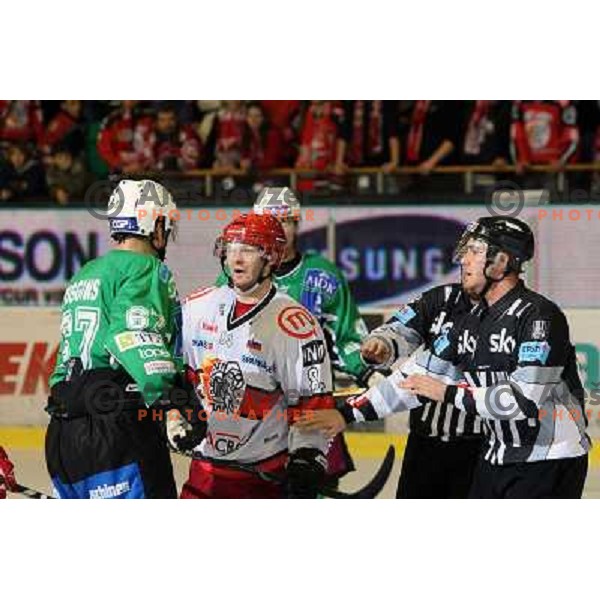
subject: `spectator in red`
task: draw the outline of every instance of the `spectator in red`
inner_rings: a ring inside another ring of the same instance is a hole
[[[73,200],[81,200],[84,196],[85,190],[89,180],[89,176],[81,159],[74,157],[68,145],[60,146],[55,147],[55,151],[51,158],[51,162],[46,171],[46,177],[47,185],[51,198],[60,205],[67,205]]]
[[[180,124],[176,108],[169,104],[164,104],[159,108],[151,129],[147,128],[146,124],[137,126],[135,137],[135,145],[139,147],[139,154],[143,157],[141,161],[144,168],[169,171],[188,171],[197,168],[201,153],[201,147],[200,142],[192,126]]]
[[[418,166],[421,174],[427,175],[439,165],[446,164],[459,146],[460,132],[460,108],[457,101],[441,101],[417,100],[414,104],[409,125],[405,137],[405,158],[408,165]]]
[[[300,147],[299,154],[296,164],[297,168],[325,171],[332,170],[336,162],[338,140],[341,140],[341,126],[342,118],[341,113],[332,101],[311,101],[304,117],[300,133]]]
[[[298,100],[261,100],[260,103],[263,109],[266,120],[276,129],[280,132],[284,146],[284,162],[281,166],[289,166],[293,165],[296,157],[297,151],[298,130],[300,125],[302,102]]]
[[[134,172],[142,169],[144,158],[139,152],[140,144],[134,144],[134,132],[142,133],[150,130],[152,126],[152,117],[138,105],[138,101],[124,100],[119,108],[106,117],[102,123],[98,134],[97,145],[98,151],[101,157],[107,164],[111,170],[127,172]]]
[[[46,193],[44,172],[39,162],[33,158],[26,144],[11,143],[6,151],[6,158],[0,165],[0,201],[36,199]]]
[[[308,169],[333,174],[335,170],[336,160],[338,156],[338,147],[341,141],[341,128],[343,111],[334,101],[311,101],[304,115],[300,132],[300,143],[299,154],[295,164],[297,169]],[[297,189],[302,192],[313,191],[317,188],[330,188],[337,183],[332,176],[315,179],[304,176],[299,179]]]
[[[41,141],[44,133],[42,113],[41,109],[40,102],[35,100],[14,100],[10,101],[2,100],[0,103],[0,142],[20,142],[18,143],[31,142],[38,145]]]
[[[464,101],[464,124],[462,148],[462,163],[473,165],[490,165],[499,166],[508,164],[509,152],[510,106],[510,101],[500,101],[478,100],[476,101]]]
[[[82,115],[82,101],[78,100],[65,100],[61,102],[60,110],[50,121],[42,139],[42,145],[45,152],[49,153],[53,153],[59,144],[63,147],[68,147],[71,154],[77,156],[81,155],[83,151],[85,142],[85,130]]]
[[[521,173],[530,165],[549,165],[559,168],[576,158],[579,138],[579,133],[577,125],[577,110],[573,101],[532,100],[534,101],[514,101],[512,105],[512,112],[510,136],[512,158],[517,167],[517,171]]]
[[[242,100],[223,101],[223,108],[218,112],[207,140],[207,152],[214,158],[212,164],[214,168],[227,170],[240,168],[242,140],[246,123],[246,109]]]
[[[384,171],[389,172],[398,167],[400,158],[398,101],[356,100],[344,102],[343,135],[341,142],[338,146],[336,169],[338,173],[345,171],[348,164],[355,167],[362,166],[373,166],[382,167]]]
[[[265,116],[260,103],[250,103],[247,107],[246,125],[243,133],[241,159],[240,167],[246,171],[264,171],[278,167],[284,166],[284,149],[282,137],[279,130],[271,125]]]

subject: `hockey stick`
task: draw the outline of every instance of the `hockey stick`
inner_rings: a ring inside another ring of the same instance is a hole
[[[372,479],[363,487],[353,492],[343,492],[326,486],[319,491],[319,494],[325,497],[336,499],[374,499],[383,489],[387,481],[392,470],[395,458],[395,449],[393,445],[390,445],[382,463]],[[229,468],[250,473],[255,475],[265,481],[282,485],[286,485],[286,479],[274,474],[263,472],[249,466],[238,464],[227,464]],[[178,454],[186,455],[178,451]]]
[[[374,499],[383,489],[392,471],[395,458],[395,449],[393,445],[390,445],[387,451],[383,461],[378,470],[370,481],[364,486],[354,492],[347,493],[332,489],[324,489],[321,493],[329,498],[342,499]]]
[[[14,490],[7,490],[9,491],[23,495],[30,499],[54,499],[53,497],[28,487],[22,485],[17,483]],[[0,475],[0,486],[5,482],[4,478]]]

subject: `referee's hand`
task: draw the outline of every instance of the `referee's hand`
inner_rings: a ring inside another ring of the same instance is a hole
[[[419,375],[417,374],[408,376],[400,385],[401,388],[407,389],[417,395],[423,396],[431,400],[438,402],[443,402],[447,385],[442,382],[427,375]]]

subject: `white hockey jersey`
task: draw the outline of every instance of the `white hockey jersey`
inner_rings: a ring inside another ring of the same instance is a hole
[[[316,448],[325,453],[328,440],[320,433],[302,433],[292,425],[302,411],[333,407],[331,366],[322,330],[314,317],[298,303],[273,287],[263,300],[239,318],[234,318],[236,295],[232,289],[226,286],[219,288],[203,288],[189,295],[183,302],[182,346],[184,362],[197,371],[208,422],[207,436],[194,452],[197,457],[214,461],[255,464],[302,447]]]

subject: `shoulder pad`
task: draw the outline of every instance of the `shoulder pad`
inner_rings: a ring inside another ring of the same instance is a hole
[[[183,302],[184,304],[202,297],[205,296],[211,292],[216,290],[220,288],[212,286],[207,287],[201,287],[195,290],[183,298]]]

